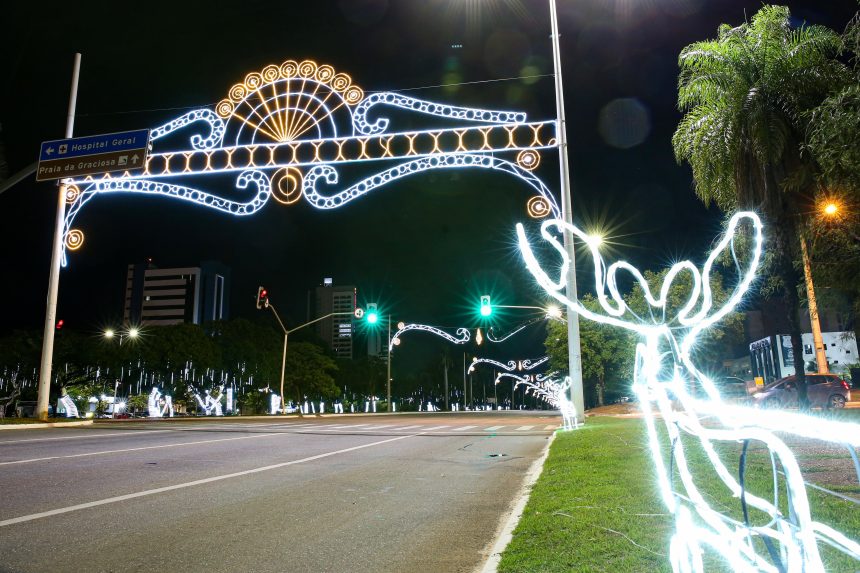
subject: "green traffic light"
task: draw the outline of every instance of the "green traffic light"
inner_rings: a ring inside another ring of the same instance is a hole
[[[485,317],[491,316],[493,311],[492,306],[490,300],[490,296],[484,295],[480,297],[480,314]]]
[[[377,323],[379,319],[379,316],[376,303],[369,303],[367,306],[367,311],[365,315],[365,319],[367,323],[373,325]]]

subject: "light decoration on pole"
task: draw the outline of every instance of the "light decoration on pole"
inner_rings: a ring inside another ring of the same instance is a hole
[[[194,109],[150,131],[153,147],[142,173],[89,177],[71,182],[65,197],[70,206],[64,221],[65,250],[70,251],[83,245],[83,233],[72,225],[83,207],[94,198],[120,193],[171,198],[231,215],[246,216],[258,212],[273,198],[281,205],[293,205],[303,198],[318,209],[336,209],[393,181],[431,170],[474,168],[506,173],[524,182],[534,193],[525,207],[531,217],[561,216],[558,204],[546,185],[533,172],[540,163],[540,150],[557,147],[556,121],[527,121],[526,113],[462,107],[418,99],[393,92],[366,94],[350,76],[310,60],[288,60],[279,65],[269,65],[251,73],[228,90],[227,96],[211,108]],[[393,131],[388,118],[377,116],[382,107],[429,118],[435,127],[421,130]],[[372,161],[394,164],[359,180],[339,186],[340,168]],[[226,174],[234,177],[236,191],[217,193]],[[221,178],[218,185],[201,186],[207,176]],[[323,187],[336,185],[341,189],[329,190]]]
[[[506,363],[502,363],[492,359],[486,358],[473,358],[472,363],[467,371],[472,373],[479,364],[489,364],[506,371],[511,372],[517,370],[521,371],[526,370],[532,370],[542,365],[548,361],[550,357],[546,356],[538,359],[510,360]]]
[[[675,518],[676,528],[668,550],[674,571],[702,571],[704,548],[717,552],[735,571],[825,571],[817,543],[824,543],[860,562],[860,545],[834,529],[812,518],[803,476],[793,452],[777,433],[818,439],[839,445],[860,446],[860,425],[834,422],[797,414],[763,411],[724,403],[712,380],[695,366],[691,356],[699,335],[733,310],[753,283],[762,253],[762,225],[756,213],[739,212],[730,219],[727,230],[708,257],[701,271],[688,260],[670,268],[656,298],[642,274],[627,262],[604,263],[595,240],[576,227],[558,219],[543,222],[540,234],[563,258],[558,280],[553,280],[539,264],[521,224],[516,225],[519,243],[527,268],[546,292],[585,318],[636,332],[642,339],[636,349],[634,388],[643,412],[662,499]],[[601,311],[592,311],[564,295],[567,270],[572,263],[556,233],[567,232],[584,242],[593,259],[597,298]],[[744,517],[741,521],[710,505],[687,461],[687,448],[700,445],[721,483],[739,500]],[[746,446],[753,441],[765,446],[773,462],[774,497],[772,501],[749,492],[743,480]],[[725,302],[715,306],[711,290],[711,270],[716,260],[724,255],[733,261],[738,281]],[[620,270],[637,282],[652,309],[650,321],[634,314],[620,293],[615,280]],[[667,297],[673,282],[681,272],[693,279],[689,298],[673,317],[667,314]],[[719,456],[715,443],[744,443],[739,480]],[[742,263],[734,236],[744,224],[750,229],[749,256]],[[764,513],[765,525],[752,525],[749,514],[750,508]],[[661,440],[656,427],[657,420],[663,420],[669,444]],[[688,390],[696,382],[707,397],[697,400]],[[778,500],[781,475],[788,503]],[[664,459],[667,448],[672,461]],[[787,515],[779,506],[789,507]]]
[[[400,338],[404,333],[415,330],[428,333],[433,334],[455,344],[464,344],[470,340],[471,336],[468,328],[458,328],[455,336],[434,326],[412,323],[408,324],[401,322],[397,324],[398,329],[391,338],[391,342],[389,346],[389,350],[400,344]]]

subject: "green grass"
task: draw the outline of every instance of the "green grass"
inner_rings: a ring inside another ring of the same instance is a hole
[[[591,418],[582,430],[558,434],[510,544],[503,554],[499,567],[500,572],[604,571],[614,573],[671,570],[666,554],[674,524],[659,498],[650,454],[645,448],[645,424],[639,419]],[[738,520],[743,520],[740,501],[733,497],[717,477],[696,440],[685,437],[683,443],[697,485],[711,505]],[[813,518],[835,528],[855,540],[860,539],[860,512],[855,504],[807,488]],[[747,455],[746,484],[749,491],[766,499],[773,499],[773,481],[770,458],[760,445],[751,445]],[[828,571],[860,571],[860,565],[820,542],[819,548]],[[737,474],[741,443],[722,443],[716,449],[733,476]],[[706,571],[726,571],[730,570],[714,552],[705,550]],[[821,484],[849,495],[856,494],[856,486]],[[763,525],[767,520],[763,513],[749,509],[753,525]],[[787,512],[784,481],[780,476],[779,506]],[[658,420],[664,452],[668,455],[670,446]],[[805,479],[816,482],[814,469]],[[766,556],[767,550],[760,543],[759,553]],[[681,487],[675,470],[676,489]]]
[[[579,431],[558,433],[542,473],[534,487],[511,542],[503,554],[499,567],[500,572],[633,572],[670,570],[665,554],[673,523],[658,496],[649,455],[644,448],[642,421],[594,417]]]

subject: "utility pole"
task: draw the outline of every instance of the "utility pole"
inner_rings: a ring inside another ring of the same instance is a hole
[[[818,374],[824,374],[828,373],[828,366],[820,323],[817,305],[817,300],[815,294],[809,254],[805,237],[801,233],[800,240],[801,252],[807,293],[808,307],[815,351],[817,370]]]
[[[563,220],[569,225],[573,224],[567,138],[561,68],[558,20],[555,0],[549,0],[551,21],[557,116],[557,135],[559,154]],[[581,362],[580,336],[578,314],[567,308],[568,341],[568,362],[571,381],[570,394],[577,419],[584,420],[584,397]],[[567,279],[566,296],[571,301],[577,301],[576,262],[573,238],[570,233],[564,233],[563,237],[565,249],[570,260]]]
[[[54,341],[60,269],[61,265],[66,196],[66,180],[59,185],[57,208],[52,250],[42,350],[38,390],[38,395],[36,412],[39,420],[44,421],[48,420],[48,412]],[[81,53],[76,53],[74,57],[72,81],[70,93],[65,134],[66,139],[73,137],[74,122],[81,58]]]

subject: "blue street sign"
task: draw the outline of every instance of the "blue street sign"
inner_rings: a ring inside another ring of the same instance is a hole
[[[52,160],[70,157],[78,157],[120,151],[143,150],[147,148],[149,137],[149,129],[104,134],[43,142],[40,151],[40,161]]]
[[[120,171],[132,173],[141,171],[145,167],[149,141],[149,129],[49,141],[42,143],[36,175],[36,181],[70,178]]]

